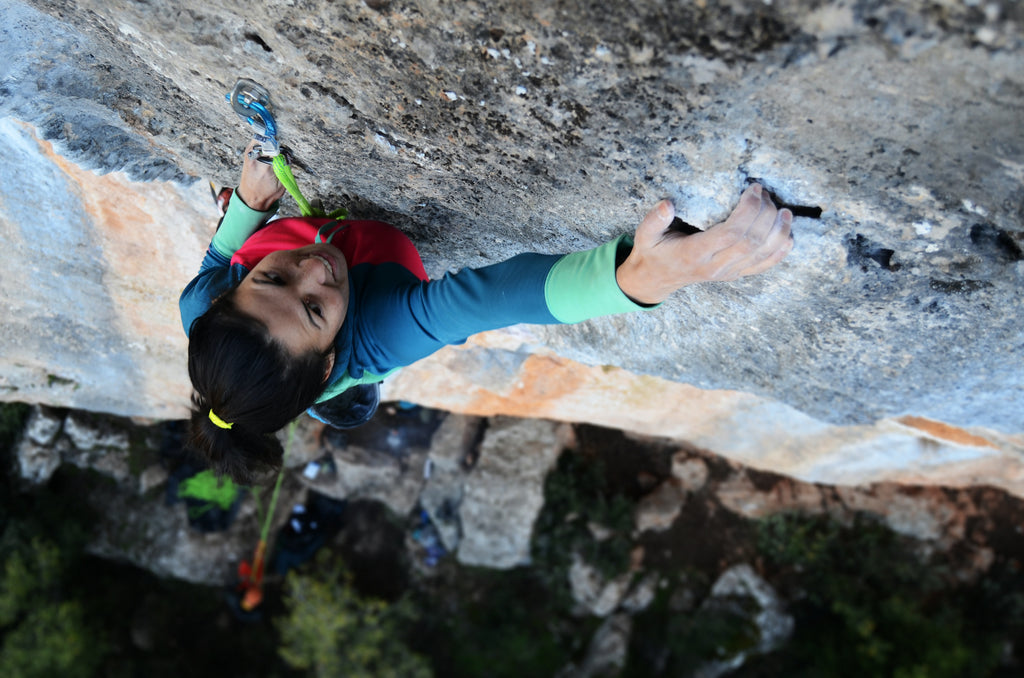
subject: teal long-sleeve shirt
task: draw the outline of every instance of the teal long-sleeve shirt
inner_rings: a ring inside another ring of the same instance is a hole
[[[619,289],[615,277],[616,266],[630,250],[633,241],[626,235],[593,249],[565,255],[521,254],[496,264],[449,273],[439,280],[423,280],[396,256],[396,261],[372,262],[359,260],[359,248],[342,248],[349,265],[350,298],[346,318],[335,340],[336,364],[318,401],[322,402],[357,384],[378,382],[401,367],[432,354],[445,345],[461,343],[475,333],[522,323],[543,324],[574,323],[598,316],[653,308],[636,304]],[[238,255],[252,235],[266,223],[273,213],[253,211],[235,196],[197,274],[182,293],[179,304],[186,335],[195,319],[207,311],[215,298],[240,283],[253,263]],[[378,222],[340,222],[360,238],[387,237],[389,227]],[[288,220],[280,221],[280,228],[310,228],[313,233],[325,220]],[[276,228],[273,221],[266,228]]]

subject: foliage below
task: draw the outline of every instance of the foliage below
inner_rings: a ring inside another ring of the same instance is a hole
[[[66,599],[63,590],[67,571],[70,564],[53,543],[40,537],[25,537],[15,525],[9,525],[0,539],[0,552],[4,555],[0,580],[0,674],[6,678],[22,678],[58,676],[73,678],[93,675],[103,658],[105,647],[96,633],[86,621],[81,604],[76,598]]]
[[[591,456],[566,451],[545,481],[545,504],[535,524],[531,547],[532,565],[499,572],[463,567],[440,577],[446,580],[420,602],[421,609],[429,612],[422,625],[423,649],[431,653],[437,673],[454,678],[484,676],[495,678],[554,675],[579,657],[601,620],[587,616],[576,616],[568,576],[574,552],[579,554],[606,578],[612,578],[628,570],[631,548],[632,504],[627,498],[610,491],[603,464]],[[608,535],[598,540],[590,528],[596,525]]]
[[[6,450],[17,438],[21,433],[23,429],[30,410],[28,405],[21,403],[11,402],[13,403],[0,403],[0,450]]]
[[[434,662],[435,672],[448,678],[519,678],[523,676],[552,676],[574,659],[573,655],[582,649],[598,624],[593,618],[572,618],[569,605],[561,606],[561,599],[551,594],[544,574],[531,567],[498,572],[481,568],[458,567],[439,575],[432,597],[420,601],[420,606],[425,612],[418,639],[423,651],[428,651]]]
[[[791,644],[771,660],[781,676],[873,676],[899,678],[958,678],[990,675],[1000,662],[1001,642],[995,634],[983,632],[969,615],[969,599],[978,592],[957,586],[940,564],[924,562],[913,550],[909,543],[878,522],[859,517],[849,528],[829,519],[778,515],[762,521],[759,532],[759,550],[772,566],[779,569],[779,579],[789,590],[796,627]]]
[[[606,579],[613,578],[628,570],[630,553],[633,545],[630,536],[633,526],[633,505],[627,498],[608,492],[603,465],[580,454],[568,452],[562,454],[554,471],[547,476],[544,489],[545,503],[535,525],[535,534],[532,544],[532,557],[537,570],[544,573],[556,595],[569,597],[568,575],[573,553],[578,553]],[[611,532],[607,538],[597,540],[591,532],[590,525],[595,525]]]
[[[715,662],[728,660],[756,646],[761,639],[754,617],[760,608],[754,599],[743,597],[708,598],[702,605],[695,607],[692,600],[694,588],[707,588],[699,574],[693,573],[683,579],[678,586],[661,590],[647,610],[636,616],[630,642],[629,657],[624,675],[628,678],[654,676],[691,676],[702,666]]]
[[[319,572],[309,574],[289,573],[286,583],[285,604],[288,613],[277,622],[281,637],[280,655],[292,666],[311,670],[320,678],[343,676],[348,678],[426,678],[432,675],[427,660],[411,652],[401,637],[414,616],[413,609],[406,599],[393,604],[378,600],[361,598],[351,587],[351,577],[340,562],[321,557],[317,561]]]
[[[83,555],[96,523],[87,501],[96,476],[70,467],[59,469],[47,485],[27,492],[10,472],[0,483],[0,677],[52,676],[129,678],[224,675],[226,659],[230,675],[276,678],[303,676],[505,677],[568,675],[566,667],[581,666],[600,619],[580,613],[569,592],[568,569],[576,552],[609,579],[628,569],[635,502],[627,481],[636,471],[608,455],[565,453],[546,482],[546,504],[534,528],[532,565],[503,572],[463,566],[450,557],[428,572],[407,571],[399,528],[392,548],[375,550],[362,562],[346,549],[380,530],[380,522],[359,520],[361,527],[333,545],[344,553],[364,596],[356,593],[341,562],[325,558],[289,576],[283,601],[278,581],[268,578],[262,619],[241,621],[230,614],[221,589],[159,579],[137,568]],[[673,530],[638,540],[646,550],[644,567],[662,582],[646,611],[634,613],[624,677],[688,676],[754,648],[760,642],[751,599],[707,599],[712,582],[730,563],[749,562],[781,594],[796,622],[792,639],[776,652],[751,658],[727,675],[738,678],[878,676],[884,678],[1007,677],[1020,675],[1020,653],[1024,643],[1024,552],[1018,499],[1008,503],[997,529],[988,528],[961,553],[936,551],[928,561],[921,558],[921,546],[862,516],[847,526],[822,517],[776,516],[757,523],[727,513],[712,496],[701,502],[689,502]],[[968,584],[955,577],[951,563],[965,563],[975,545],[990,547],[996,558],[979,582]],[[25,408],[3,409],[0,420],[23,423]],[[407,592],[395,605],[364,597],[369,589],[389,599]],[[399,581],[386,595],[379,592],[379,580]],[[11,450],[0,448],[0,462],[12,465]]]

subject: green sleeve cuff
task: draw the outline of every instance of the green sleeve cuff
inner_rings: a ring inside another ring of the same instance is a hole
[[[365,370],[362,377],[357,379],[349,375],[347,371],[325,387],[324,391],[317,397],[316,402],[317,404],[325,402],[354,386],[364,384],[379,383],[402,368],[400,366],[391,369],[382,375],[376,375]]]
[[[621,291],[616,281],[617,261],[624,260],[633,247],[632,236],[623,235],[615,240],[594,249],[577,252],[562,257],[549,271],[545,284],[545,297],[549,310],[558,321],[564,323],[575,323],[598,316],[652,309],[660,305],[645,305],[636,303]]]
[[[218,230],[214,236],[211,245],[217,252],[226,258],[230,258],[254,232],[275,214],[279,203],[274,204],[269,211],[263,212],[255,210],[247,206],[240,197],[236,189],[229,202],[227,210]]]

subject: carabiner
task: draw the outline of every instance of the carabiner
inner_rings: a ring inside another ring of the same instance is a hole
[[[276,122],[271,111],[270,95],[267,89],[250,79],[241,78],[236,83],[232,91],[226,95],[226,99],[230,102],[234,111],[254,129],[254,135],[257,145],[254,149],[261,161],[267,162],[281,152],[281,147],[276,138],[277,134]]]

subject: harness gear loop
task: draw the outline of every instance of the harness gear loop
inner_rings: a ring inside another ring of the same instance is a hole
[[[210,421],[220,428],[227,430],[233,428],[233,422],[226,422],[213,412],[212,408],[210,408],[208,416]]]

